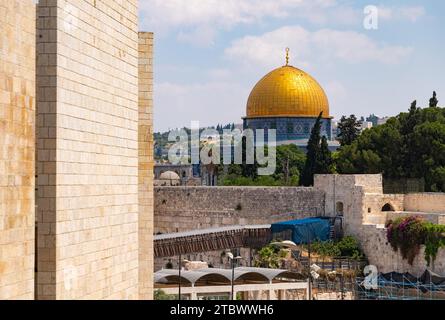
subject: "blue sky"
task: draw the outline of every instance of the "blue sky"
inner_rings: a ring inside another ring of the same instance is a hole
[[[374,113],[381,116],[394,115],[408,109],[412,100],[417,99],[420,106],[426,106],[433,90],[437,91],[440,105],[445,105],[445,61],[444,57],[445,3],[437,0],[417,1],[412,0],[372,2],[368,1],[326,0],[140,0],[140,30],[155,32],[155,131],[166,130],[190,125],[190,121],[200,121],[201,125],[213,125],[232,122],[241,123],[249,93],[258,80],[271,70],[285,63],[285,48],[290,46],[291,52],[290,64],[306,71],[315,77],[325,90],[330,102],[331,114],[335,117],[352,114],[364,116]],[[369,4],[379,8],[378,30],[368,30],[363,27],[364,9]]]

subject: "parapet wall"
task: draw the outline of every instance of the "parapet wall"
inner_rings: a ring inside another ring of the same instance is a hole
[[[405,211],[420,212],[436,213],[440,213],[445,214],[445,193],[416,193],[410,194],[405,195],[404,203]]]
[[[313,216],[324,215],[324,193],[311,188],[273,187],[156,187],[154,194],[155,203],[154,207],[155,217],[155,233],[167,233],[233,225],[243,225],[264,224]]]

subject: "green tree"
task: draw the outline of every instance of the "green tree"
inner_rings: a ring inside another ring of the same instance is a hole
[[[321,126],[322,112],[321,112],[314,125],[311,132],[310,138],[308,142],[307,151],[307,155],[305,165],[301,175],[301,184],[304,186],[312,186],[314,182],[314,175],[316,172],[321,150],[320,145],[321,136],[320,135]]]
[[[285,145],[277,146],[276,151],[277,161],[277,165],[276,172],[274,175],[275,180],[283,181],[282,182],[283,185],[298,185],[300,173],[303,169],[306,157],[304,153],[300,148],[293,144]]]
[[[329,174],[333,173],[333,163],[331,151],[329,149],[327,140],[326,136],[323,136],[321,141],[320,150],[319,156],[318,156],[316,173],[319,174]]]
[[[339,129],[338,139],[340,142],[341,146],[350,145],[355,141],[360,134],[360,128],[362,124],[362,122],[358,120],[356,116],[355,115],[351,115],[351,116],[347,118],[343,116],[338,124],[338,131]]]
[[[302,150],[295,145],[282,145],[276,147],[276,162],[277,166],[274,174],[270,176],[258,176],[257,173],[259,166],[256,161],[254,165],[240,164],[242,165],[232,164],[224,169],[221,164],[219,170],[221,174],[219,178],[220,184],[226,186],[298,186],[300,174],[304,166],[306,156]],[[265,152],[267,153],[268,149],[266,148]]]
[[[259,251],[254,263],[255,267],[269,268],[276,269],[280,267],[280,260],[285,256],[285,252],[272,245],[269,245],[264,247]]]
[[[424,178],[426,191],[445,191],[445,109],[439,107],[419,109],[415,100],[407,113],[402,113],[395,117],[388,120],[386,124],[364,131],[351,145],[340,148],[336,163],[338,172],[343,174],[354,173],[382,173],[385,178]]]
[[[433,96],[430,100],[429,105],[429,107],[437,107],[438,103],[437,95],[435,91],[433,91]]]

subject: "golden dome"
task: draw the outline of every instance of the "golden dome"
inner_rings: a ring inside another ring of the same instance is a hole
[[[247,118],[282,117],[318,117],[321,111],[323,113],[323,118],[329,118],[329,103],[325,92],[315,79],[305,72],[292,66],[287,65],[274,70],[261,79],[255,86],[250,95],[247,104]]]

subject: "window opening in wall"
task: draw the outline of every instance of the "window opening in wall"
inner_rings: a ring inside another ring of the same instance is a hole
[[[384,212],[395,211],[392,205],[388,203],[386,204],[382,207],[382,211]]]

